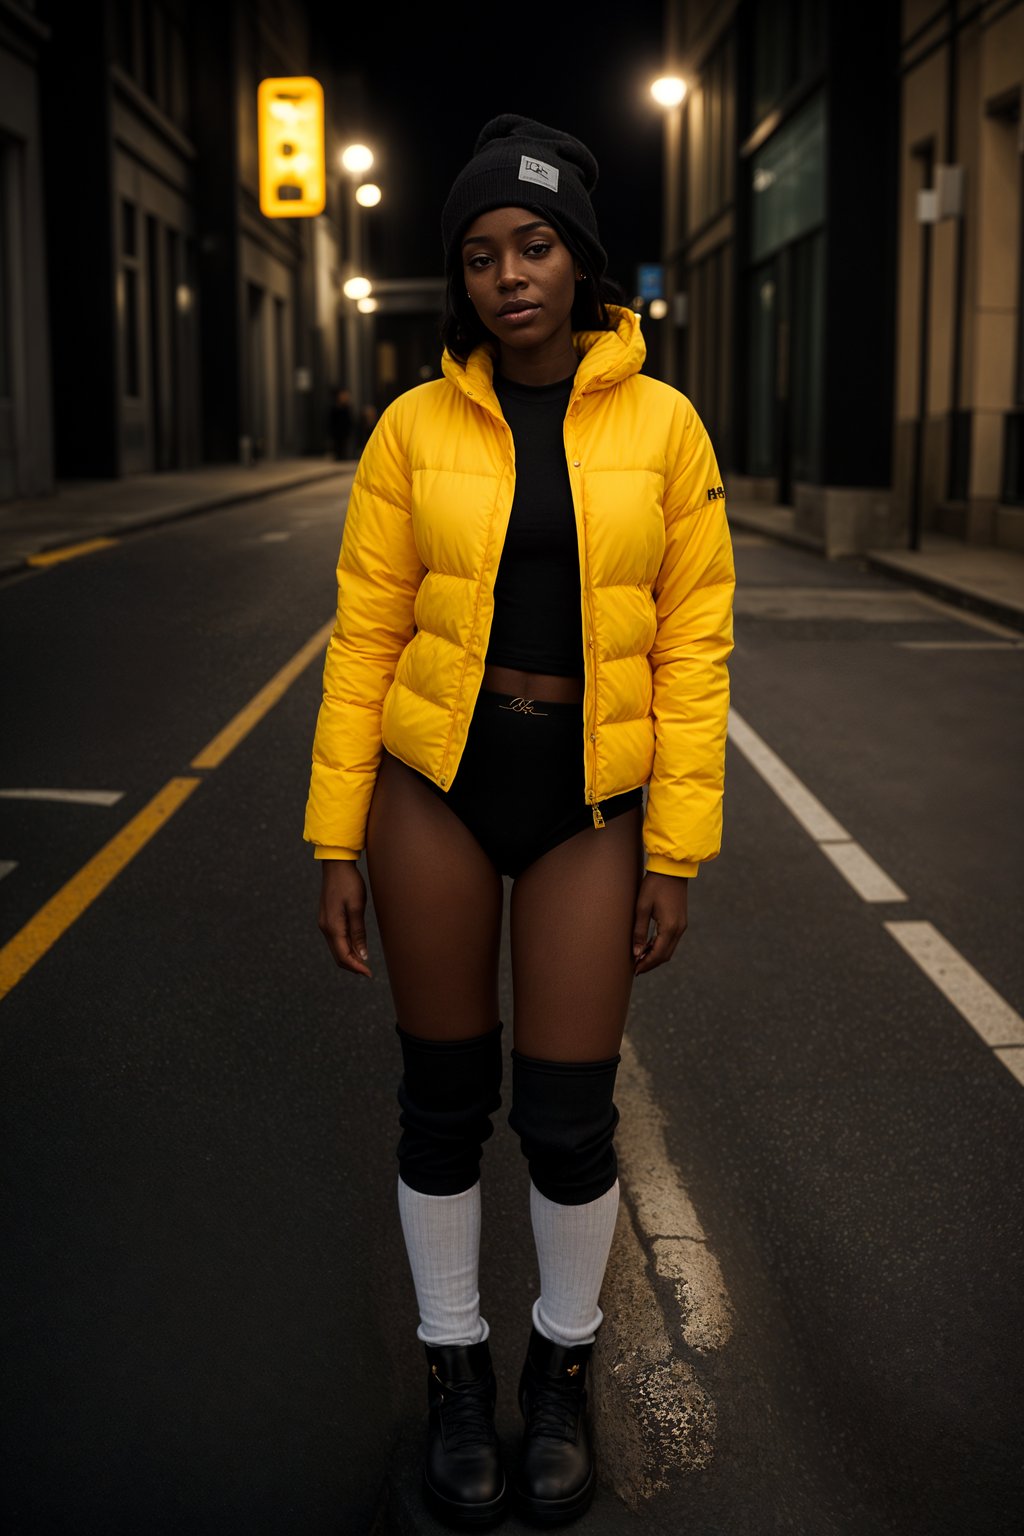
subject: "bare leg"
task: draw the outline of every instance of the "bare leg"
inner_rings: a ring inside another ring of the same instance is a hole
[[[371,806],[367,839],[368,873],[399,1025],[410,1034],[432,1040],[460,1040],[489,1032],[498,1025],[498,968],[503,892],[502,879],[469,830],[409,768],[385,754]]]
[[[633,978],[632,931],[636,897],[642,875],[641,814],[637,808],[609,822],[602,831],[583,831],[535,861],[515,883],[510,904],[515,1017],[515,1049],[525,1055],[559,1063],[608,1060],[619,1052]]]

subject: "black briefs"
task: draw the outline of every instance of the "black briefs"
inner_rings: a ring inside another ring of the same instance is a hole
[[[547,852],[586,828],[601,836],[594,826],[592,808],[585,803],[583,757],[583,705],[578,702],[523,701],[506,694],[481,690],[453,787],[446,793],[424,777],[424,781],[450,807],[477,840],[500,873],[515,878]],[[642,790],[637,788],[600,802],[605,822],[642,805]]]

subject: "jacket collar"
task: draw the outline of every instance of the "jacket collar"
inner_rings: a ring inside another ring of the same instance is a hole
[[[607,309],[614,328],[608,331],[582,331],[573,333],[573,345],[580,359],[570,403],[583,393],[590,394],[618,383],[638,372],[646,355],[646,347],[641,333],[639,317],[632,309],[608,304]],[[442,370],[446,378],[465,394],[500,417],[501,411],[493,387],[493,370],[496,357],[490,346],[485,344],[475,349],[463,365],[445,349],[442,360]]]

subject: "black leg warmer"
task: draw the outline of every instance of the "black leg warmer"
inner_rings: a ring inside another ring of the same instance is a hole
[[[524,1056],[513,1050],[513,1101],[508,1123],[519,1137],[523,1153],[528,1160],[532,1182],[545,1198],[562,1205],[582,1205],[600,1197],[612,1187],[618,1174],[613,1138],[619,1115],[612,1098],[619,1057],[599,1062],[550,1062]]]
[[[494,1031],[468,1040],[435,1042],[415,1037],[398,1028],[405,1068],[398,1092],[403,1132],[398,1147],[400,1175],[405,1185],[422,1194],[447,1196],[464,1192],[478,1181],[483,1142],[492,1134],[490,1115],[499,1108],[502,1070],[501,1024]]]

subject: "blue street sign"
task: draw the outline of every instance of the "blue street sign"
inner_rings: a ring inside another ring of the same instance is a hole
[[[647,302],[656,299],[664,298],[664,267],[660,264],[640,264],[637,268],[637,295]]]

